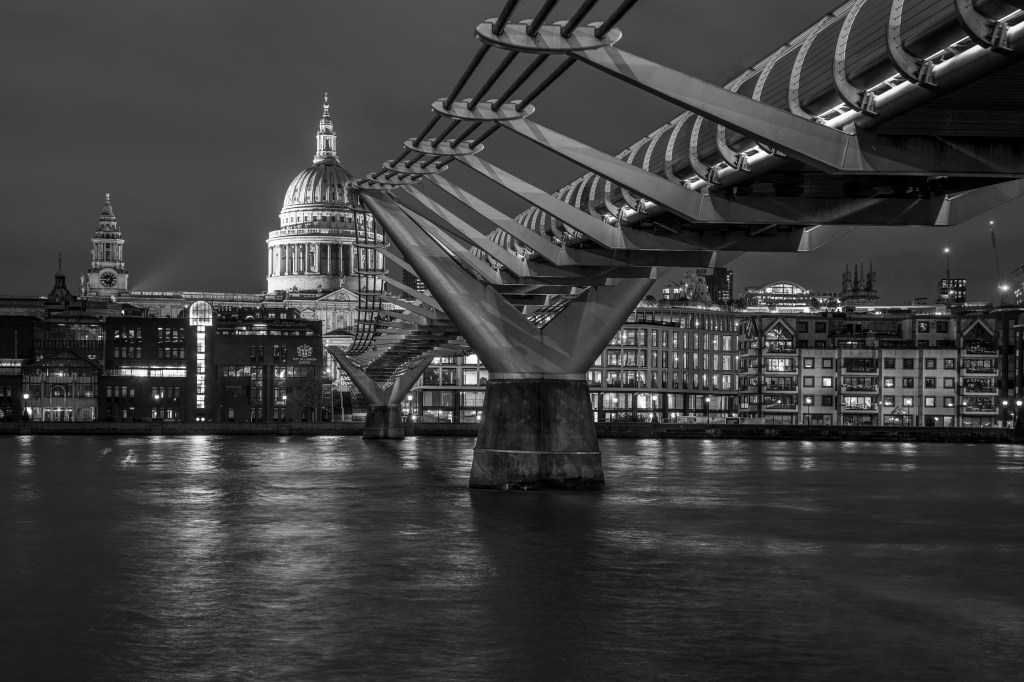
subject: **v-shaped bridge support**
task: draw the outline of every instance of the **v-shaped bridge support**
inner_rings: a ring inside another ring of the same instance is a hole
[[[328,347],[330,353],[368,401],[367,417],[363,435],[363,439],[401,439],[405,437],[401,408],[402,401],[430,363],[432,358],[428,357],[422,359],[402,373],[393,378],[390,383],[380,386],[368,376],[366,372],[339,349]]]
[[[652,269],[648,278],[610,280],[606,286],[589,286],[544,327],[538,328],[496,291],[451,259],[430,235],[433,228],[427,220],[378,191],[362,191],[361,199],[420,275],[440,305],[490,371],[469,487],[499,489],[567,488],[578,489],[603,489],[604,477],[585,372],[653,284],[657,273]]]

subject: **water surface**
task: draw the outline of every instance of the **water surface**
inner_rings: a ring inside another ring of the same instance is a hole
[[[1020,680],[1024,654],[1024,448],[1002,445],[603,440],[609,489],[602,493],[502,493],[466,490],[473,439],[415,438],[399,442],[366,442],[354,437],[32,437],[0,439],[0,668],[7,679],[141,680],[461,679]]]

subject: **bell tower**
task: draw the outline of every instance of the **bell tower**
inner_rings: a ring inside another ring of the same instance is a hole
[[[127,282],[128,274],[123,258],[123,240],[110,200],[110,196],[107,192],[104,206],[99,219],[99,223],[92,239],[91,266],[82,279],[83,296],[108,296],[126,292],[128,288]]]

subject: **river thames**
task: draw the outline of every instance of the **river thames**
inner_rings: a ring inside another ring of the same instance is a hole
[[[995,680],[1020,679],[1024,652],[1024,447],[1008,445],[787,442],[704,440],[603,440],[608,490],[602,493],[504,493],[467,490],[472,438],[414,438],[399,442],[364,441],[357,437],[33,437],[0,439],[0,671],[10,680],[250,680],[382,679],[551,680]]]

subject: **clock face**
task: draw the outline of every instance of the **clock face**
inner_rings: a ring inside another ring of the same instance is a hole
[[[117,278],[115,273],[111,271],[104,271],[100,276],[99,280],[101,285],[106,288],[114,288],[117,283]]]

